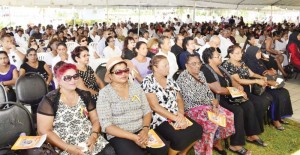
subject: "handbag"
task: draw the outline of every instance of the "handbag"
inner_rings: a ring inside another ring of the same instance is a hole
[[[40,148],[36,148],[21,150],[18,151],[19,154],[24,155],[58,155],[58,154],[54,149],[49,143],[44,144],[46,143],[44,143]]]
[[[251,87],[251,93],[258,96],[262,95],[265,91],[265,87],[263,87],[255,83],[256,84],[252,84]]]

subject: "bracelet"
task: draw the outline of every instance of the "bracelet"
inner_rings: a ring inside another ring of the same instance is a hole
[[[143,128],[145,128],[149,129],[149,126],[143,126]]]
[[[64,151],[65,152],[67,152],[68,148],[69,150],[70,145],[68,145]]]
[[[92,130],[91,136],[94,132],[97,136],[97,137],[95,137],[96,139],[99,135],[99,132],[93,131]]]

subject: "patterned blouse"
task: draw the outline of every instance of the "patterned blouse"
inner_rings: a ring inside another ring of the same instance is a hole
[[[93,69],[89,66],[87,66],[87,70],[86,71],[82,71],[78,70],[78,72],[80,75],[80,76],[83,80],[86,87],[90,89],[94,89],[93,90],[98,92],[99,90],[99,88],[95,78]],[[96,95],[92,95],[92,102],[95,103],[96,103],[98,94],[94,94]]]
[[[170,78],[167,78],[167,85],[165,90],[155,79],[153,75],[154,74],[151,74],[149,75],[143,79],[142,86],[143,89],[145,93],[155,93],[158,100],[158,102],[160,105],[161,106],[170,112],[177,115],[178,111],[177,96],[177,92],[181,90],[180,89],[178,85]],[[151,128],[155,129],[158,126],[162,123],[168,120],[164,117],[155,112],[153,112],[152,117]]]
[[[236,66],[227,60],[228,61],[225,61],[222,65],[228,72],[231,75],[238,74],[241,79],[249,79],[250,75],[249,69],[244,62],[241,62],[241,66]]]
[[[142,129],[143,125],[143,116],[151,112],[152,112],[150,108],[149,104],[143,91],[140,86],[135,83],[129,83],[129,95],[128,99],[122,99],[113,88],[110,84],[100,90],[96,108],[98,114],[101,127],[103,132],[105,132],[107,127],[114,125],[120,128],[129,132],[133,133],[137,132]],[[115,136],[107,134],[107,138],[110,139]]]
[[[76,145],[80,143],[85,142],[91,134],[92,132],[92,126],[91,122],[86,115],[82,111],[82,109],[86,109],[86,107],[82,99],[80,97],[77,104],[78,105],[70,107],[70,106],[65,105],[61,100],[59,102],[58,109],[55,116],[53,124],[53,132],[57,134],[63,141],[69,144]],[[99,136],[96,145],[95,145],[93,153],[98,153],[109,143],[101,136]],[[60,149],[55,148],[57,152],[58,152],[62,155],[68,154],[67,152],[59,150]],[[88,151],[84,153],[88,154],[86,155],[90,155],[92,154]]]
[[[205,78],[204,74],[200,71],[199,76],[200,81],[198,81],[186,70],[184,70],[179,76],[176,82],[179,86],[180,87],[182,96],[183,96],[185,111],[188,111],[193,108],[198,106],[205,105],[211,105],[214,98],[214,95],[211,90],[210,90]]]

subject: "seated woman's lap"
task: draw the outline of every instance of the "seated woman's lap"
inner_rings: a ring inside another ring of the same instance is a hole
[[[144,149],[139,146],[133,141],[127,139],[116,137],[113,138],[109,140],[110,143],[114,149],[117,155],[128,155],[129,152],[130,154],[131,155],[144,155],[145,153],[145,151],[151,154],[152,155],[166,155],[168,152],[168,144],[166,140],[161,136],[157,133],[158,135],[165,144],[165,146],[161,148],[152,148],[146,147],[148,148]]]
[[[201,139],[203,130],[201,126],[196,122],[193,120],[189,118],[188,118],[193,124],[194,125],[190,126],[183,130],[175,130],[167,121],[161,124],[157,127],[156,126],[155,131],[163,137],[168,141],[170,142],[170,147],[175,150],[180,151],[184,150],[186,148],[191,144],[197,140]]]

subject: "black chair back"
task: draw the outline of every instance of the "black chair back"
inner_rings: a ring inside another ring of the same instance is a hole
[[[1,125],[0,130],[0,138],[1,136],[0,145],[0,151],[1,149],[2,148],[6,148],[13,145],[16,141],[20,135],[22,133],[26,133],[26,135],[33,135],[34,133],[32,119],[29,111],[22,104],[13,102],[2,102],[4,103],[0,103],[0,105],[5,105],[9,104],[10,105],[8,108],[4,109],[0,109],[0,121]]]
[[[105,85],[109,84],[104,81],[105,74],[107,70],[106,67],[106,63],[102,63],[97,67],[95,72],[98,77],[103,81]]]
[[[3,85],[1,83],[0,86],[0,103],[3,103],[8,101],[7,93]],[[7,106],[5,104],[1,104],[0,107],[1,110],[3,108]]]
[[[41,100],[43,96],[47,94],[48,91],[46,83],[42,76],[36,73],[26,73],[26,74],[20,77],[19,78],[16,83],[16,93],[18,102],[22,103],[23,104],[33,105],[37,105]]]

